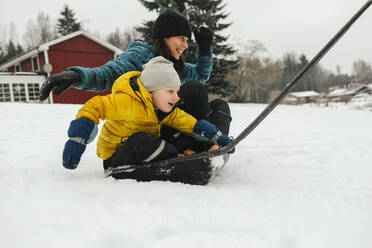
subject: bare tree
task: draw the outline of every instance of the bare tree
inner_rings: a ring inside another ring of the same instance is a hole
[[[370,64],[363,60],[358,60],[353,63],[353,75],[358,83],[363,83],[367,84],[368,83],[372,83],[372,68]]]
[[[14,23],[15,22],[11,22],[9,28],[9,39],[16,44],[19,43],[18,34],[17,29]]]
[[[108,35],[106,39],[108,42],[117,47],[123,50],[126,50],[128,47],[131,40],[136,39],[140,39],[142,38],[141,33],[140,33],[133,27],[129,28],[126,29],[126,30],[122,32],[119,28],[116,28],[116,30]]]
[[[260,42],[256,40],[251,40],[244,44],[239,53],[239,64],[237,69],[233,73],[228,76],[228,78],[236,87],[233,98],[231,100],[239,102],[266,102],[268,97],[268,93],[266,89],[281,72],[281,63],[278,61],[274,61],[268,57],[260,56],[263,52],[267,52],[265,46]]]
[[[42,13],[44,12],[39,12],[39,13],[36,19],[36,23],[34,20],[29,20],[27,24],[27,30],[23,37],[26,45],[28,49],[30,49],[40,45],[56,38],[57,36],[57,32],[55,28],[54,20],[51,19],[48,14]]]
[[[23,53],[23,49],[21,45],[19,44],[17,30],[15,25],[12,21],[12,24],[11,22],[8,29],[4,26],[0,24],[0,64],[3,63],[11,58],[20,54]]]

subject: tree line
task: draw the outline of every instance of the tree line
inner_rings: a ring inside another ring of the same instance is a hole
[[[222,31],[229,27],[233,23],[224,21],[230,15],[224,11],[226,4],[221,0],[207,0],[203,1],[197,0],[182,1],[178,0],[138,0],[146,9],[159,13],[166,8],[171,8],[175,9],[184,15],[190,20],[193,30],[203,25],[209,27],[214,33],[213,47],[214,65],[210,80],[206,84],[211,95],[218,95],[235,102],[267,102],[277,95],[309,61],[304,54],[287,53],[280,59],[274,59],[264,55],[268,51],[262,42],[254,40],[232,44],[228,43],[228,35],[222,35]],[[83,22],[76,19],[75,13],[68,5],[64,5],[57,20],[51,19],[48,14],[40,12],[35,20],[30,20],[27,24],[27,32],[23,35],[24,45],[20,44],[15,37],[15,28],[12,23],[9,28],[9,35],[2,35],[8,33],[0,26],[0,64],[18,55],[35,48],[39,45],[67,34],[83,29]],[[315,66],[309,75],[296,85],[292,91],[302,91],[313,90],[319,92],[326,92],[330,87],[345,84],[351,81],[362,83],[372,83],[372,69],[370,64],[365,61],[359,60],[354,62],[352,75],[342,74],[339,67],[335,73],[326,70],[319,65]],[[130,27],[124,30],[117,28],[103,39],[125,51],[132,39],[141,39],[151,43],[151,30],[154,20],[148,20],[135,27]],[[189,43],[189,48],[185,52],[186,62],[195,63],[197,45],[192,39]]]
[[[279,59],[275,60],[265,55],[266,49],[262,42],[255,40],[250,40],[236,46],[240,48],[237,56],[239,57],[238,67],[234,72],[227,76],[228,80],[235,86],[235,90],[230,96],[230,101],[239,102],[247,102],[264,103],[269,102],[280,93],[283,88],[294,79],[294,78],[309,62],[308,58],[303,54],[298,55],[293,52],[286,53]],[[325,69],[319,64],[318,64],[304,77],[294,86],[291,92],[306,91],[314,91],[327,94],[332,87],[338,87],[352,83],[365,84],[372,83],[372,68],[370,64],[362,60],[358,60],[353,63],[353,70],[351,75],[341,73],[341,69],[338,65],[335,73]]]

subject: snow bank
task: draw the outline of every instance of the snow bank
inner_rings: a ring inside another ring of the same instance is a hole
[[[280,106],[249,136],[238,146],[229,163],[215,180],[206,186],[194,186],[177,183],[161,182],[139,183],[133,180],[115,180],[103,177],[102,162],[95,156],[95,144],[88,147],[77,170],[69,171],[61,167],[61,158],[68,125],[80,106],[76,105],[45,105],[1,103],[0,142],[0,244],[4,247],[162,247],[239,247],[271,248],[280,247],[292,248],[369,247],[372,243],[372,170],[371,166],[372,156],[370,149],[372,145],[372,112],[304,106]],[[233,121],[231,134],[236,136],[264,107],[263,105],[241,104],[232,104]]]

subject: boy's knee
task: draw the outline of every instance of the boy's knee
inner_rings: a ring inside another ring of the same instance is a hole
[[[210,106],[212,110],[212,114],[210,115],[208,119],[210,122],[218,127],[222,133],[228,135],[230,127],[230,123],[232,120],[231,114],[229,106],[227,102],[221,99],[216,99],[210,102]]]
[[[178,152],[175,146],[171,144],[166,142],[158,137],[145,132],[137,132],[128,137],[119,148],[118,147],[113,156],[109,159],[110,161],[106,163],[106,168],[111,163],[111,167],[115,167],[119,165],[128,164],[137,164],[166,159],[177,156]]]
[[[209,104],[212,110],[218,110],[216,109],[224,110],[228,111],[230,114],[230,108],[227,102],[221,99],[216,99],[212,100]]]
[[[128,146],[131,146],[131,149],[138,163],[145,162],[167,159],[168,158],[177,156],[178,151],[173,145],[156,136],[149,134],[145,132],[138,132],[131,135],[126,141]]]

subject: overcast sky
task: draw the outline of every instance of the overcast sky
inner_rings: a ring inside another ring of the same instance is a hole
[[[249,40],[258,40],[264,43],[268,51],[268,55],[274,58],[281,58],[284,53],[293,51],[298,54],[304,53],[310,60],[355,13],[367,0],[240,0],[224,0],[227,5],[225,9],[230,15],[226,21],[234,23],[223,33],[230,35],[232,41],[236,39]],[[67,3],[75,12],[76,16],[88,30],[94,33],[98,32],[103,36],[119,27],[123,30],[128,27],[140,24],[143,20],[156,19],[157,13],[149,13],[137,0],[111,0],[103,1],[81,0],[40,0],[36,1],[21,0],[3,1],[0,5],[0,27],[7,27],[14,22],[20,42],[25,32],[27,21],[31,19],[35,20],[38,13],[42,11],[49,14],[51,18],[57,18],[64,4]],[[372,8],[371,6],[330,52],[320,62],[325,68],[335,71],[337,64],[341,66],[342,72],[351,73],[353,62],[358,59],[363,59],[372,65]]]

